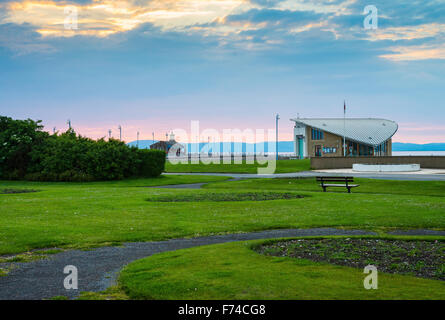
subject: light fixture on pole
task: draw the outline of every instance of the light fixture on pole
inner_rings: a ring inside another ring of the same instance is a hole
[[[276,116],[276,160],[278,160],[278,122],[280,119],[280,117],[278,113]]]
[[[344,128],[343,143],[344,157],[346,157],[346,104],[344,99]]]

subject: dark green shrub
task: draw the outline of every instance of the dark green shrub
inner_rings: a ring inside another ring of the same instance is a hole
[[[164,151],[156,150],[136,149],[137,157],[137,170],[136,175],[143,177],[156,177],[160,175],[165,169],[166,155]]]
[[[95,140],[79,136],[71,129],[64,133],[50,135],[41,131],[40,121],[36,122],[29,120],[24,121],[1,117],[0,122],[0,127],[3,126],[4,130],[15,137],[20,136],[20,138],[9,139],[4,132],[0,133],[0,143],[4,147],[0,147],[0,177],[6,179],[26,179],[36,181],[63,181],[82,182],[98,180],[116,180],[131,177],[157,177],[164,171],[166,154],[162,151],[152,150],[140,150],[134,147],[129,147],[122,141],[111,139],[107,142],[103,139]],[[17,139],[18,143],[11,143]]]
[[[0,177],[7,179],[19,179],[24,177],[28,166],[31,160],[30,157],[30,152],[34,146],[39,144],[48,137],[48,133],[42,131],[43,127],[40,121],[34,121],[30,119],[24,120],[15,120],[8,117],[0,116]]]

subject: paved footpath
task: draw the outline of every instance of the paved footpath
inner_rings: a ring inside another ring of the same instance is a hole
[[[237,179],[266,178],[308,178],[320,176],[350,176],[360,178],[365,178],[385,180],[398,180],[421,181],[445,181],[445,174],[427,174],[405,173],[404,174],[390,173],[343,173],[307,171],[291,173],[265,174],[263,175],[255,174],[231,173],[163,173],[163,175],[195,175],[218,176],[222,176],[231,177]]]
[[[133,243],[127,243],[120,247],[103,247],[88,251],[71,250],[52,255],[47,259],[26,263],[16,263],[16,268],[12,269],[7,276],[0,277],[0,300],[25,299],[45,299],[57,296],[75,297],[82,291],[103,291],[115,283],[118,273],[124,266],[132,261],[146,257],[157,253],[205,245],[248,240],[303,236],[346,235],[375,235],[374,232],[358,230],[345,230],[330,228],[317,228],[315,229],[288,229],[236,234],[222,235],[185,239],[179,239],[155,242]],[[78,290],[64,290],[63,282],[65,275],[63,271],[66,265],[74,265],[78,268],[79,284]],[[445,231],[413,230],[408,233],[401,231],[396,234],[423,235],[440,235],[445,236]]]

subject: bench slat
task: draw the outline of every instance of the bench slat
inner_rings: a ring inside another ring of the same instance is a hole
[[[350,179],[351,180],[347,179],[317,179],[318,182],[354,182],[354,180]]]
[[[357,187],[360,185],[350,185],[346,186],[345,184],[320,184],[321,187],[345,187],[343,188],[349,187],[354,188],[352,187]]]
[[[352,179],[355,177],[351,176],[318,176],[315,178],[347,178]]]
[[[333,180],[346,181],[352,181],[353,179],[337,178],[328,178],[330,179],[320,178],[322,179],[318,179],[316,180],[323,181],[329,181]]]
[[[323,180],[333,179],[341,179],[345,180],[350,179],[354,179],[354,177],[343,177],[339,176],[327,177],[319,176],[315,178],[320,179],[325,179]]]

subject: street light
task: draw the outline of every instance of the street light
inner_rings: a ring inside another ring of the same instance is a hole
[[[276,160],[278,160],[278,122],[280,119],[280,117],[278,113],[276,116]]]

